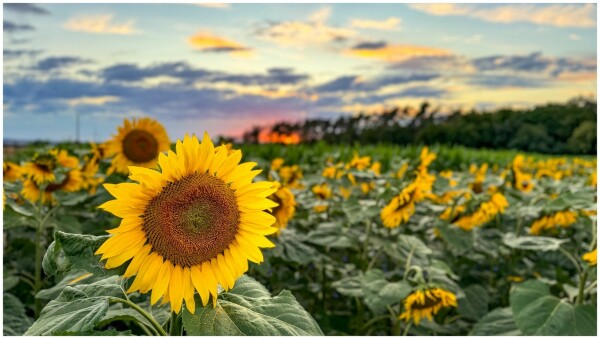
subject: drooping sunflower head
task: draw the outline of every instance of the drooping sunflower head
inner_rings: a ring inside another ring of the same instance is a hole
[[[31,162],[24,164],[23,169],[24,173],[30,178],[37,184],[42,184],[46,182],[51,182],[55,180],[55,175],[54,171],[57,167],[58,163],[55,155],[47,153],[43,154],[35,154]]]
[[[118,128],[118,134],[111,140],[106,143],[106,154],[110,156],[114,155],[112,163],[111,169],[120,173],[129,174],[127,166],[151,167],[155,166],[160,153],[169,150],[170,142],[165,129],[158,121],[148,118],[142,118],[130,121],[125,118],[123,126]]]
[[[327,183],[321,183],[323,184],[316,185],[312,187],[312,191],[318,198],[322,200],[326,200],[330,198],[332,196],[332,192],[331,189]]]
[[[201,144],[196,137],[187,137],[176,143],[176,153],[169,151],[167,155],[161,154],[158,160],[159,170],[130,166],[130,178],[138,183],[107,184],[103,185],[116,199],[107,202],[100,207],[122,219],[120,226],[107,232],[113,235],[96,251],[105,259],[107,268],[119,267],[129,261],[124,277],[136,276],[128,291],[145,293],[152,290],[151,303],[156,303],[162,296],[163,302],[170,302],[172,310],[178,314],[184,301],[189,312],[195,312],[194,294],[197,290],[205,306],[211,297],[216,304],[218,284],[225,290],[231,289],[236,281],[248,268],[248,260],[257,263],[264,261],[260,249],[275,246],[264,236],[278,231],[272,226],[277,219],[265,211],[278,205],[266,198],[277,191],[276,184],[271,182],[251,182],[260,170],[252,170],[256,163],[239,163],[243,154],[238,150],[229,155],[226,146],[215,147],[206,132]]]
[[[596,266],[597,264],[597,248],[592,251],[585,253],[582,257],[582,259],[586,261],[590,266]]]
[[[354,153],[353,157],[350,162],[349,165],[350,168],[354,168],[358,170],[364,170],[368,168],[370,166],[371,162],[371,157],[367,156],[360,157],[358,153]]]
[[[77,170],[70,170],[64,174],[64,178],[57,182],[50,182],[43,189],[43,195],[42,192],[42,187],[35,181],[33,177],[29,178],[24,181],[21,193],[23,197],[32,202],[36,202],[41,200],[42,203],[50,203],[54,201],[53,193],[58,191],[73,192],[80,190],[83,184],[83,176],[81,171]]]
[[[3,163],[3,180],[6,182],[12,182],[18,180],[22,177],[23,172],[22,168],[18,164],[11,162],[7,162],[9,161]]]
[[[406,187],[383,208],[380,213],[380,217],[385,227],[390,228],[395,228],[408,221],[415,212],[415,202],[414,200],[416,192],[418,188],[413,182]]]
[[[437,287],[427,288],[417,290],[411,293],[404,301],[404,311],[398,318],[407,322],[412,319],[415,324],[418,325],[422,319],[426,318],[431,321],[433,320],[433,316],[439,312],[444,307],[457,307],[456,295],[449,291]]]

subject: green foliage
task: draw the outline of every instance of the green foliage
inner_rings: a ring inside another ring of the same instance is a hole
[[[277,296],[271,297],[269,292],[260,284],[250,277],[244,276],[237,280],[236,285],[232,290],[219,296],[216,307],[209,305],[205,307],[201,306],[200,298],[196,298],[196,309],[193,315],[187,309],[183,311],[183,324],[186,331],[189,335],[249,335],[253,336],[294,335],[323,335],[316,322],[297,302],[289,291],[283,291]]]

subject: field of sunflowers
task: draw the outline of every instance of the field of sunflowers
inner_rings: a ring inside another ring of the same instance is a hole
[[[213,141],[209,135],[169,136],[159,122],[147,118],[125,121],[105,143],[34,144],[4,156],[3,171],[4,335],[596,335],[597,292],[596,241],[596,158],[556,157],[440,146],[418,147],[342,145],[235,145]]]

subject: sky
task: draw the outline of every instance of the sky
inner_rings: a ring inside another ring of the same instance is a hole
[[[4,140],[74,140],[77,114],[80,119],[80,141],[102,141],[111,137],[125,118],[149,116],[163,123],[171,139],[175,140],[188,133],[219,135],[238,137],[255,125],[265,126],[281,121],[299,121],[312,118],[334,118],[361,113],[376,114],[393,107],[417,106],[425,100],[444,111],[476,109],[490,111],[506,107],[530,107],[551,102],[565,102],[576,96],[596,96],[596,4],[216,4],[4,4],[3,8],[3,116]]]

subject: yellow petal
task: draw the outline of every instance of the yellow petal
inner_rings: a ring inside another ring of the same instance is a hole
[[[181,266],[176,265],[172,272],[170,281],[169,286],[169,298],[171,303],[171,307],[172,311],[179,315],[179,311],[180,312],[183,300],[183,271]]]
[[[191,267],[191,276],[192,282],[197,291],[198,291],[202,301],[203,306],[207,306],[209,299],[209,292],[204,281],[204,277],[201,270],[200,266],[196,265]]]
[[[189,267],[185,267],[183,270],[183,296],[185,300],[186,307],[190,313],[194,314],[195,312],[194,288],[191,278],[191,271]]]
[[[151,300],[151,304],[153,305],[164,295],[167,290],[169,284],[171,273],[173,269],[173,265],[171,264],[169,260],[165,260],[165,262],[163,263],[159,273],[156,278],[156,281],[152,289]]]

